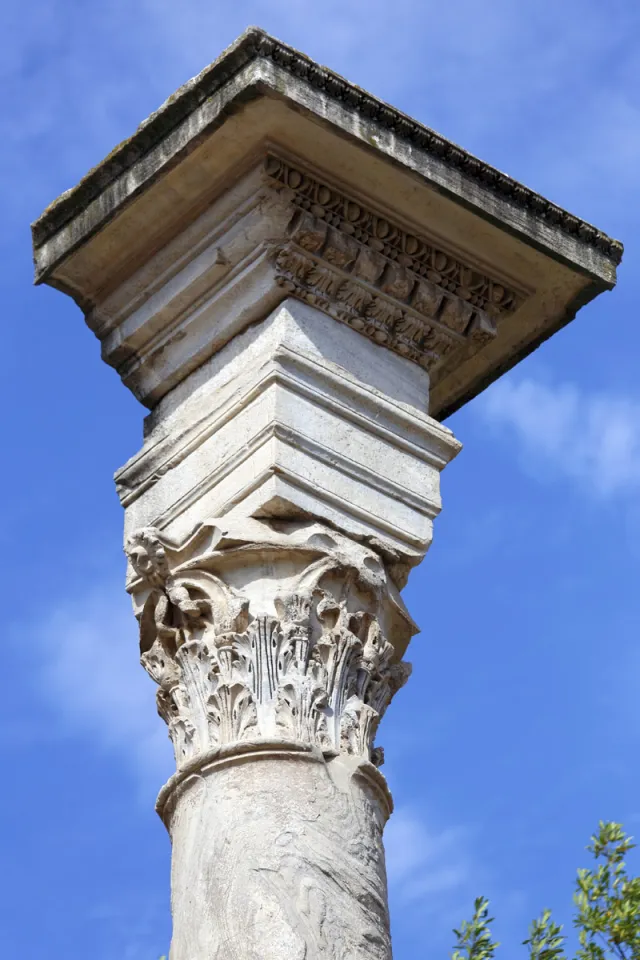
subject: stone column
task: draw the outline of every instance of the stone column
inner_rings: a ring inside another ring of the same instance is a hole
[[[178,771],[161,792],[157,806],[173,842],[172,899],[174,922],[172,957],[323,958],[389,958],[391,954],[382,832],[391,810],[391,798],[380,771],[381,748],[371,746],[381,714],[410,671],[386,637],[407,638],[411,624],[377,554],[317,522],[285,522],[275,525],[255,520],[204,523],[185,544],[170,547],[152,527],[131,536],[126,547],[140,578],[133,590],[141,623],[142,662],[159,686],[158,703],[174,744]]]
[[[143,447],[115,477],[125,513],[127,584],[139,623],[142,664],[158,685],[158,706],[174,745],[177,770],[157,800],[172,840],[173,960],[391,960],[382,832],[392,808],[376,737],[380,718],[411,672],[403,656],[416,628],[399,595],[412,568],[425,556],[440,507],[439,474],[460,446],[442,421],[572,318],[580,306],[614,284],[620,244],[279,41],[254,28],[171,99],[33,225],[36,277],[73,296],[100,342],[103,356],[148,410]]]
[[[400,596],[409,569],[429,546],[432,518],[439,508],[438,471],[459,448],[451,434],[408,401],[413,390],[423,403],[429,374],[389,351],[383,351],[315,309],[287,299],[272,314],[226,346],[196,374],[196,384],[159,405],[142,453],[117,476],[127,507],[129,585],[140,626],[141,662],[158,685],[158,704],[175,748],[177,772],[161,792],[157,807],[172,837],[173,958],[356,958],[387,960],[391,953],[382,831],[393,805],[380,767],[384,753],[374,742],[380,718],[411,672],[402,655],[415,628]],[[163,480],[153,475],[182,430],[194,431],[201,434],[181,476],[177,452]],[[212,495],[233,504],[222,517],[207,517]],[[223,479],[210,473],[222,460],[227,466]],[[137,525],[160,516],[164,527]]]

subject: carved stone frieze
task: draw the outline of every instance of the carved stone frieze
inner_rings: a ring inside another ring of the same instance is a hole
[[[266,181],[287,194],[297,211],[288,226],[289,243],[276,245],[275,262],[278,283],[290,294],[314,306],[431,371],[446,358],[476,352],[497,336],[497,322],[513,313],[522,303],[527,293],[510,287],[424,238],[418,237],[348,196],[270,153],[265,160]]]
[[[204,525],[185,546],[170,545],[155,528],[140,529],[127,539],[126,550],[135,578],[131,586],[139,620],[142,664],[158,686],[158,709],[168,726],[179,768],[214,748],[258,738],[279,738],[314,745],[330,756],[344,753],[381,762],[382,752],[372,747],[378,724],[395,692],[406,682],[411,669],[400,657],[385,633],[390,630],[407,641],[413,627],[378,555],[317,524],[276,531],[260,521],[246,521],[231,532],[212,523]],[[271,582],[265,597],[264,578]],[[201,547],[209,540],[215,548]]]
[[[383,266],[389,261],[409,269],[415,274],[425,278],[493,316],[515,311],[522,300],[523,292],[515,290],[423,237],[419,237],[354,199],[350,198],[340,190],[321,181],[273,154],[269,154],[265,161],[265,173],[270,180],[291,191],[294,205],[310,214],[306,231],[312,245],[300,244],[311,252],[318,252],[325,243],[329,262],[342,266],[355,260],[362,244],[386,259],[375,261]],[[390,282],[399,279],[400,289],[386,289],[392,296],[408,294],[406,274],[391,267]],[[343,250],[342,262],[332,258],[331,251]],[[326,225],[336,228],[326,240]],[[313,219],[322,223],[313,228]]]

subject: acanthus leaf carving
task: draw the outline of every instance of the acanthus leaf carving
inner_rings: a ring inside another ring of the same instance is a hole
[[[261,737],[277,737],[314,744],[329,755],[345,752],[371,759],[375,734],[382,714],[409,671],[396,661],[394,649],[385,637],[376,608],[383,579],[347,562],[338,552],[310,564],[308,550],[297,559],[299,588],[274,594],[272,614],[253,614],[251,601],[210,571],[174,562],[173,549],[165,545],[159,532],[148,528],[127,539],[127,549],[140,597],[141,661],[158,686],[158,709],[167,724],[179,767],[213,748]],[[325,543],[335,545],[335,535]]]
[[[208,710],[212,735],[211,739],[212,745],[221,745],[244,740],[250,738],[257,730],[258,722],[256,704],[251,692],[244,683],[237,681],[230,683],[220,683],[208,701]]]
[[[277,690],[276,715],[276,722],[278,729],[284,736],[298,741],[315,743],[323,750],[332,750],[332,743],[327,730],[327,707],[330,702],[324,682],[324,677],[317,663],[312,662],[305,671],[291,671],[290,676],[281,683]]]

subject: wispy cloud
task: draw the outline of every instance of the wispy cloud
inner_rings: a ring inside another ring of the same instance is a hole
[[[468,883],[472,874],[467,848],[468,834],[463,828],[447,828],[439,830],[430,825],[423,814],[413,807],[404,807],[395,811],[387,826],[384,838],[391,899],[401,907],[419,903],[422,913],[425,909],[441,912],[444,906],[452,909],[453,916],[459,905],[464,903]]]
[[[637,493],[640,482],[640,401],[608,393],[591,393],[573,384],[547,384],[531,379],[517,379],[510,377],[497,382],[478,400],[475,409],[478,415],[498,433],[517,443],[522,461],[527,470],[541,480],[554,479],[560,476],[575,482],[588,494],[603,498]]]
[[[511,885],[506,888],[493,867],[486,867],[487,857],[479,855],[481,837],[467,826],[437,826],[419,804],[415,803],[400,808],[394,812],[386,828],[385,837],[392,923],[392,931],[397,923],[411,945],[410,955],[415,956],[417,947],[439,955],[448,957],[453,941],[453,931],[472,916],[474,898],[484,894],[490,898],[492,914],[495,905],[497,922],[493,931],[506,947],[520,945],[530,917],[538,908],[537,904],[531,906],[525,891]],[[493,865],[495,853],[489,859]]]
[[[91,595],[69,600],[54,609],[30,632],[37,650],[36,683],[41,695],[55,712],[61,735],[85,738],[100,749],[117,754],[129,767],[137,783],[145,794],[156,791],[172,772],[173,760],[165,725],[157,715],[154,700],[154,686],[138,663],[138,642],[136,625],[129,602],[121,587],[96,589]]]

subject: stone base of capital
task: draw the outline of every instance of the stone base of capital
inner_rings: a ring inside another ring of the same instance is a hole
[[[327,756],[317,747],[312,744],[280,739],[262,739],[240,742],[214,748],[193,760],[175,773],[160,790],[156,803],[156,811],[169,831],[173,813],[182,794],[189,789],[193,782],[224,768],[254,761],[281,759],[293,760],[298,758],[313,763],[333,764],[330,769],[334,775],[339,769],[347,772],[349,777],[355,774],[368,782],[372,790],[377,793],[386,821],[393,811],[393,799],[384,776],[376,765],[360,758],[344,758],[341,764],[334,763],[338,754]]]
[[[431,542],[433,522],[440,510],[439,473],[461,447],[448,429],[428,416],[429,375],[426,370],[375,344],[307,304],[289,298],[268,315],[236,337],[164,399],[147,419],[144,446],[117,474],[117,485],[126,513],[126,535],[152,525],[170,539],[181,543],[208,517],[242,520],[247,518],[306,519],[310,517],[378,550],[403,584],[411,568],[421,561]]]

